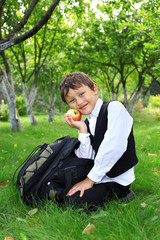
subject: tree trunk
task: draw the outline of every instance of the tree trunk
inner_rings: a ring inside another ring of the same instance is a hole
[[[12,76],[11,74],[9,62],[5,54],[6,53],[3,53],[3,57],[5,66],[7,71],[7,75],[6,73],[0,64],[0,91],[1,91],[3,96],[5,100],[8,105],[9,111],[9,116],[11,125],[11,129],[12,131],[16,131],[18,129],[21,131],[23,131],[23,128],[20,121],[17,116],[16,111],[16,105],[15,94],[14,89]]]
[[[128,109],[129,106],[128,105],[127,93],[125,87],[123,87],[124,99],[124,104],[127,109]]]
[[[133,108],[135,104],[141,97],[141,93],[138,91],[137,91],[132,98],[128,107],[128,109],[127,109],[131,116],[133,115]]]
[[[45,100],[45,93],[43,88],[42,95],[42,99],[40,100],[41,99],[36,100],[45,107],[46,107],[46,108],[48,111],[48,122],[52,122],[54,119],[54,109],[57,93],[56,93],[57,91],[57,86],[56,84],[54,96],[53,95],[53,86],[51,86],[48,90],[48,104]]]
[[[16,106],[15,108],[14,104],[10,103],[12,104],[9,103],[8,105],[9,109],[9,114],[11,125],[11,129],[12,131],[16,131],[18,129],[21,131],[23,131],[23,128],[21,123],[18,117],[17,118],[16,110]]]
[[[33,110],[32,112],[32,107],[37,91],[36,87],[34,92],[33,88],[32,87],[31,93],[33,94],[29,94],[29,91],[26,83],[23,83],[23,90],[25,98],[26,105],[27,109],[27,111],[31,124],[35,125],[39,124],[38,123],[35,118],[34,115]]]
[[[57,93],[57,85],[55,88],[55,92],[53,97],[53,90],[52,89],[50,90],[49,99],[49,113],[50,111],[48,120],[49,122],[53,121],[54,117],[54,109]],[[50,113],[52,117],[50,119]]]
[[[52,105],[48,110],[48,122],[52,122],[54,118],[54,108],[53,110]]]

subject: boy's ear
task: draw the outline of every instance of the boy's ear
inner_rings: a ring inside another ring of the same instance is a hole
[[[96,83],[94,81],[93,85],[94,83],[94,91],[97,95],[98,91],[98,88]]]

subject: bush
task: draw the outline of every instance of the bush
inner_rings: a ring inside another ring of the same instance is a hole
[[[140,99],[135,103],[134,108],[134,110],[139,111],[141,111],[143,108],[143,103],[141,99]]]
[[[18,113],[20,116],[24,116],[27,115],[27,110],[25,100],[24,95],[19,95],[21,96],[16,97],[16,106]]]
[[[152,115],[152,119],[153,118],[160,121],[160,95],[155,95],[157,96],[150,96],[149,101],[149,103],[147,109],[150,113]]]
[[[155,95],[157,96],[150,96],[149,101],[148,108],[160,108],[160,95]]]
[[[4,121],[8,121],[9,117],[9,113],[8,106],[7,104],[2,104],[4,105],[0,105],[0,120]]]

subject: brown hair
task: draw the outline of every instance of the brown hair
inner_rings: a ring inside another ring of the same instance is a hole
[[[76,89],[82,85],[83,84],[87,86],[91,89],[94,90],[94,86],[93,82],[90,78],[89,76],[82,72],[73,72],[69,74],[66,74],[62,79],[60,85],[60,90],[61,96],[63,101],[66,102],[65,98],[68,93],[70,88],[72,89]]]

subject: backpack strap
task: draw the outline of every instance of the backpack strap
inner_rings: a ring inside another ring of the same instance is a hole
[[[65,173],[66,184],[65,189],[65,193],[69,193],[67,192],[71,189],[72,185],[73,174],[75,173],[76,167],[77,166],[71,166],[73,167],[69,167],[64,169]]]
[[[14,184],[14,179],[16,174],[20,167],[21,167],[35,154],[38,150],[43,148],[47,146],[49,144],[43,143],[45,144],[39,145],[33,149],[33,150],[28,156],[18,167],[15,171],[13,175],[12,182],[13,186]]]

